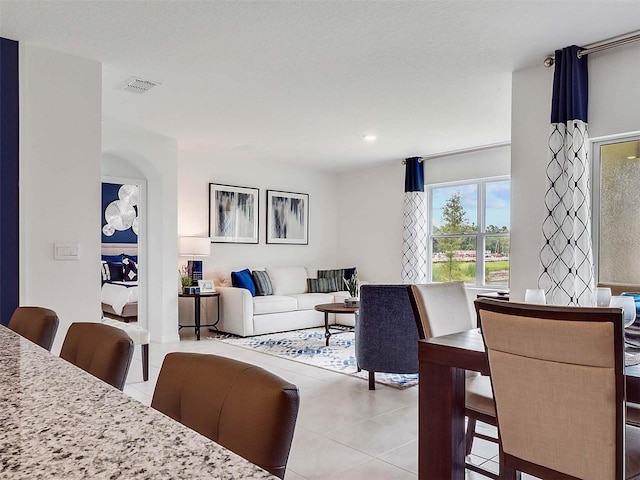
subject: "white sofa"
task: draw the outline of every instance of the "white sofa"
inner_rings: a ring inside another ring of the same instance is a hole
[[[326,293],[307,293],[307,278],[316,278],[317,273],[304,267],[282,267],[264,269],[269,275],[274,293],[273,295],[253,297],[247,289],[228,286],[216,286],[216,290],[220,293],[220,320],[216,327],[221,331],[245,337],[269,333],[324,326],[324,314],[313,309],[316,304],[342,302],[350,295],[345,291]],[[330,324],[338,323],[348,325],[354,325],[354,314],[335,315],[330,314]],[[218,278],[217,283],[229,283]]]

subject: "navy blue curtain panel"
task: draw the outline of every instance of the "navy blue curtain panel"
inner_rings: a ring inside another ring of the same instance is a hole
[[[401,277],[404,283],[425,283],[427,279],[427,264],[428,246],[427,241],[428,237],[427,232],[426,202],[424,190],[424,183],[423,164],[419,156],[405,159],[405,187],[403,211],[403,244]]]
[[[590,170],[587,114],[588,106],[588,70],[587,57],[578,58],[579,47],[571,46],[555,52],[555,64],[550,133],[548,143],[549,157],[546,170],[545,214],[542,227],[542,245],[540,253],[540,274],[537,285],[545,290],[547,303],[559,305],[592,306],[595,281],[591,237]]]
[[[555,66],[551,118],[551,123],[561,123],[565,124],[570,120],[580,120],[587,124],[588,96],[588,79],[587,56],[578,58],[579,47],[571,46],[555,52]]]
[[[424,185],[423,164],[420,157],[413,157],[405,160],[406,167],[405,174],[405,192],[413,192],[417,191],[424,192]]]
[[[19,211],[18,203],[19,147],[18,56],[18,42],[6,39],[0,37],[0,323],[7,325],[13,312],[18,305],[19,297],[19,259],[18,255],[19,227],[18,217]]]

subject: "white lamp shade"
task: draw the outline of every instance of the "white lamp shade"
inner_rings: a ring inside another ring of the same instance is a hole
[[[211,251],[211,242],[209,237],[179,237],[179,254],[182,256],[209,256]]]

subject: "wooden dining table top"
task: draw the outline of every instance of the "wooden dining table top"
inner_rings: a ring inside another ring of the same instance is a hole
[[[489,367],[481,331],[477,328],[470,330],[420,341],[419,347],[421,360],[446,366],[453,366],[479,372],[489,376]],[[627,390],[627,401],[640,403],[640,365],[626,366],[625,371]]]

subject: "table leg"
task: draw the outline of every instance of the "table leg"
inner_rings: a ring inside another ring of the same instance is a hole
[[[201,325],[200,316],[200,298],[197,294],[195,297],[194,295],[195,308],[194,317],[195,325],[195,329],[197,341],[201,340],[200,339],[200,323]]]
[[[325,335],[326,341],[326,346],[330,345],[329,344],[329,339],[331,335],[331,333],[329,330],[328,316],[329,314],[328,312],[324,312]]]
[[[433,364],[421,360],[419,368],[419,417],[418,480],[440,480],[444,479],[461,480],[465,479],[465,431],[464,414],[465,392],[465,370]]]

